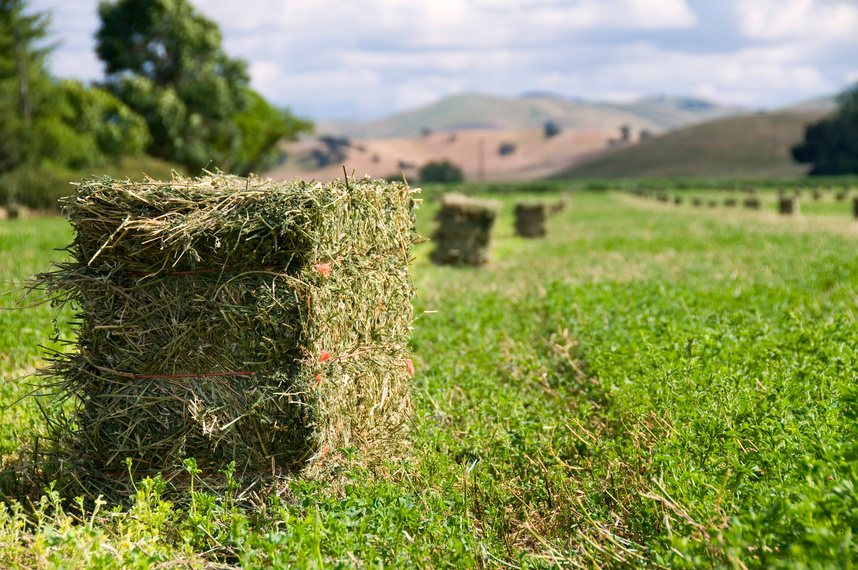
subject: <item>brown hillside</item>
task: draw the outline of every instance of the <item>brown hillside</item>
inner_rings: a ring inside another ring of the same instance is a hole
[[[511,131],[485,130],[469,130],[433,133],[426,136],[374,139],[353,139],[345,152],[346,158],[319,169],[311,155],[314,149],[324,149],[324,145],[315,139],[289,143],[285,147],[288,157],[287,163],[264,175],[276,179],[287,179],[295,177],[324,181],[343,176],[343,165],[350,175],[353,170],[356,176],[384,177],[403,171],[408,179],[417,181],[417,170],[427,162],[447,159],[462,168],[467,180],[532,180],[548,177],[604,150],[609,139],[618,137],[618,132],[612,129],[568,129],[549,139],[545,139],[543,128]],[[503,156],[498,152],[502,143],[513,143],[516,147],[513,153]],[[482,167],[479,157],[482,148]]]
[[[608,152],[563,171],[555,178],[674,177],[757,177],[802,175],[807,171],[807,166],[794,162],[791,156],[791,147],[802,140],[807,126],[825,116],[821,111],[780,111],[721,119],[688,127],[662,135],[636,145]]]

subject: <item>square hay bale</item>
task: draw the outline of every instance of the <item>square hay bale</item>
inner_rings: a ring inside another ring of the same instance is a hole
[[[761,205],[760,199],[755,196],[750,196],[744,200],[743,204],[746,209],[760,210]]]
[[[522,237],[531,238],[544,237],[546,234],[546,225],[549,214],[549,208],[547,204],[543,203],[517,203],[514,210],[515,218],[515,234]]]
[[[786,197],[781,197],[778,201],[780,214],[785,215],[791,215],[799,213],[799,200],[798,196],[790,197],[784,196]]]
[[[437,265],[450,265],[465,264],[478,267],[488,263],[490,255],[491,231],[499,210],[499,202],[472,198],[456,193],[450,193],[443,197],[442,205],[436,217],[440,224],[431,239],[437,244],[430,258]]]
[[[407,185],[367,179],[310,184],[301,181],[279,182],[214,174],[201,178],[137,183],[106,178],[85,180],[62,202],[76,236],[69,250],[72,260],[36,278],[36,285],[77,308],[75,351],[55,354],[42,374],[56,380],[57,396],[74,401],[72,415],[54,420],[54,437],[70,461],[103,489],[113,485],[130,457],[134,476],[158,472],[181,481],[184,458],[193,457],[205,475],[213,475],[235,460],[237,474],[322,474],[340,448],[355,448],[368,463],[402,453],[411,411],[410,376],[413,372],[406,343],[411,331],[413,289],[408,268],[411,246],[419,241],[413,225],[415,202]]]

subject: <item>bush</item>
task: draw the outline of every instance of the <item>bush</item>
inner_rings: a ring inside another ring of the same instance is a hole
[[[498,153],[502,156],[506,156],[512,154],[516,151],[516,147],[515,143],[509,142],[505,142],[500,145],[498,149]]]
[[[429,162],[422,167],[419,172],[421,182],[447,183],[463,182],[464,178],[461,168],[446,160],[439,162]]]
[[[554,121],[550,120],[545,123],[544,128],[545,138],[551,138],[557,135],[561,132],[561,127]]]

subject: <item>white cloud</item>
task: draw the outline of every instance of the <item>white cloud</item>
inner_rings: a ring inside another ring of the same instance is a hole
[[[858,42],[858,6],[854,1],[846,0],[737,0],[737,7],[742,30],[749,38],[766,41],[798,39],[813,39],[821,43],[839,41]]]
[[[728,47],[695,40],[696,31],[707,31],[710,39],[719,33],[708,28],[716,20],[701,20],[713,11],[699,8],[701,0],[356,0],[349,2],[328,0],[191,0],[201,13],[217,22],[223,32],[226,53],[249,61],[253,87],[274,102],[315,118],[369,118],[407,109],[446,95],[467,91],[511,96],[534,90],[554,91],[562,95],[617,99],[657,93],[708,95],[712,99],[757,106],[772,106],[838,90],[854,78],[855,65],[843,45],[858,36],[858,6],[856,0],[734,0],[722,9],[732,16],[717,21],[727,35],[738,39]],[[53,10],[55,32],[65,40],[51,61],[55,75],[99,79],[103,71],[93,52],[98,0],[29,0],[32,10]],[[698,6],[700,19],[690,6]]]

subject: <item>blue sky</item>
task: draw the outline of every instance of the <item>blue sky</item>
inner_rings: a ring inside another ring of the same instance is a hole
[[[220,25],[227,54],[249,61],[252,86],[273,102],[313,119],[370,119],[429,103],[447,95],[466,92],[513,96],[540,90],[591,100],[626,100],[657,94],[697,96],[719,102],[759,108],[773,108],[840,91],[858,80],[858,0],[351,0],[195,0],[196,9]],[[97,0],[30,0],[31,9],[53,13],[53,31],[63,42],[51,59],[51,69],[57,76],[101,80],[103,67],[94,55],[94,34],[98,27]]]

